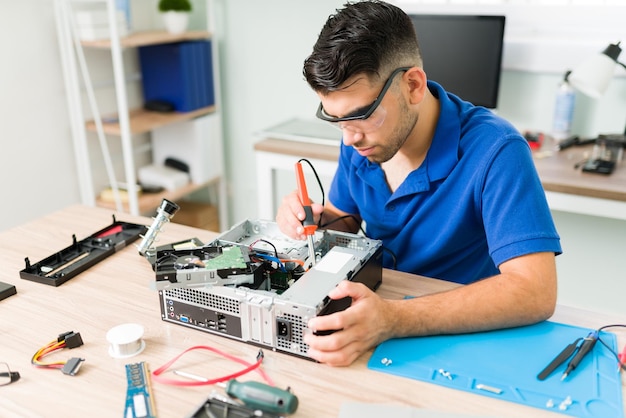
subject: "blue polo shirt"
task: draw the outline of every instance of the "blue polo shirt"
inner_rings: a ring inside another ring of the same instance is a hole
[[[428,81],[428,89],[439,99],[441,110],[434,137],[424,162],[406,178],[393,194],[389,188],[380,165],[361,156],[351,147],[341,146],[338,168],[329,191],[329,199],[339,210],[360,216],[365,221],[367,236],[383,241],[383,247],[395,254],[398,270],[465,284],[500,273],[497,266],[510,259],[535,252],[561,252],[560,242],[527,142],[511,124],[487,109],[475,106],[445,91],[436,83]],[[384,251],[384,267],[393,268],[393,258]]]

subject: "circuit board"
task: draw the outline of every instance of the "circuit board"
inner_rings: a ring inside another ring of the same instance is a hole
[[[138,362],[140,363],[126,364],[127,390],[124,414],[124,418],[156,418],[156,412],[148,368],[146,362]]]

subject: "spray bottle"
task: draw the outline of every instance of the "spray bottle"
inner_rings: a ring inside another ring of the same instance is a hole
[[[575,101],[575,93],[574,89],[570,84],[568,80],[571,71],[567,71],[561,83],[559,84],[556,95],[554,114],[553,120],[552,133],[553,138],[558,142],[570,137],[571,133],[571,128],[573,117]]]

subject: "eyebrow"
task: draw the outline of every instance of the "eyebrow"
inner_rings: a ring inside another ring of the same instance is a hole
[[[341,117],[351,117],[363,114],[374,104],[375,100],[373,102],[368,105],[364,106],[362,106],[352,111],[348,114]],[[330,117],[336,118],[339,117],[335,115],[331,115],[327,113],[323,106],[322,107],[322,108],[325,114]]]
[[[363,114],[371,108],[371,106],[375,103],[375,99],[373,102],[368,105],[360,107],[349,113],[346,117],[350,117],[358,115]]]

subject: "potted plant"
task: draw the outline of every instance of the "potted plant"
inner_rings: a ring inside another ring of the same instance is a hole
[[[161,12],[166,30],[170,33],[175,34],[182,33],[187,29],[189,14],[192,10],[192,6],[189,0],[160,0],[158,4],[159,11]]]

